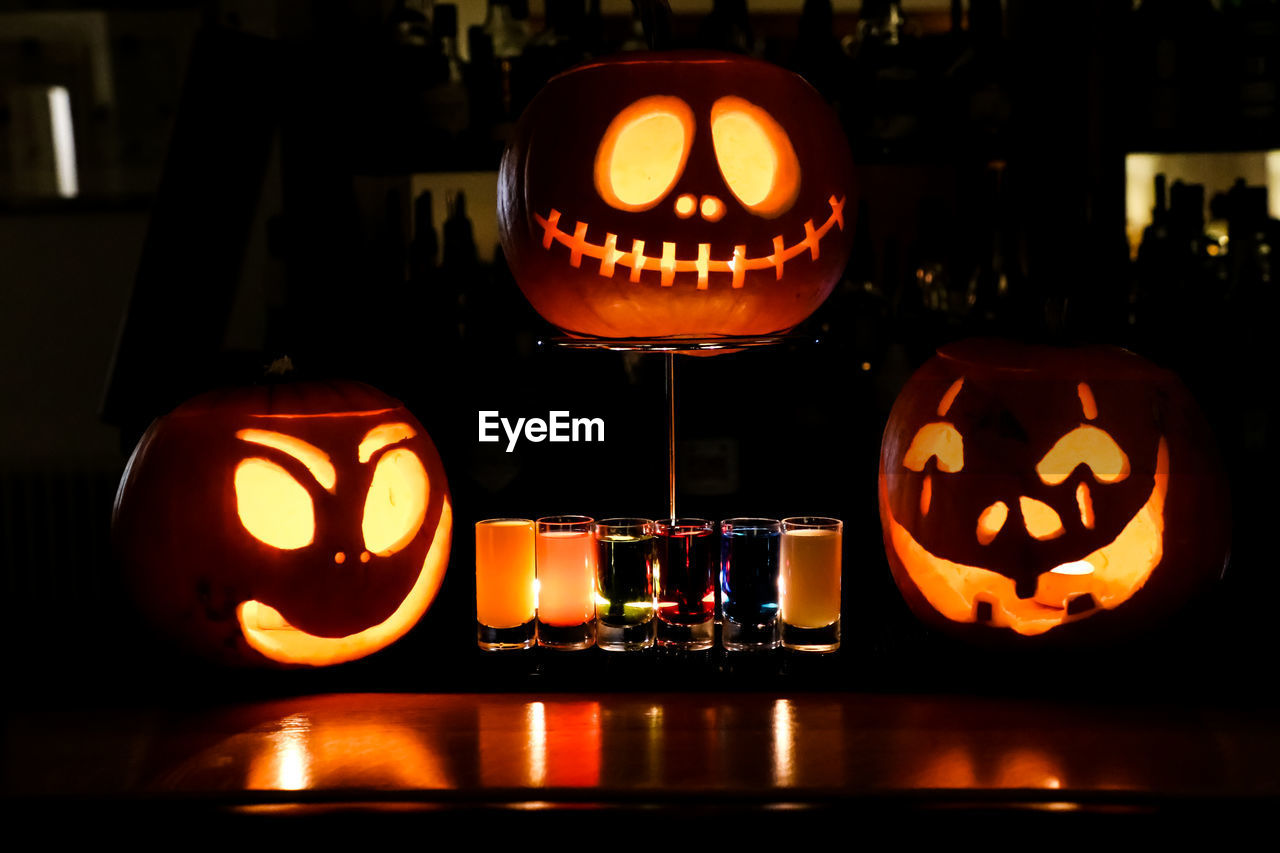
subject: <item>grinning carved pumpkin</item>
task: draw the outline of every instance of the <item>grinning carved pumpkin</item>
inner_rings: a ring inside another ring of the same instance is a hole
[[[1110,348],[1061,349],[973,339],[944,347],[909,380],[894,405],[884,435],[880,457],[879,504],[886,550],[895,581],[914,612],[927,623],[973,636],[996,637],[990,629],[1026,636],[1080,633],[1060,626],[1087,621],[1109,636],[1139,628],[1183,605],[1224,569],[1229,547],[1229,509],[1225,483],[1206,424],[1177,377],[1128,352]]]
[[[852,241],[852,165],[848,144],[835,116],[815,91],[798,76],[770,64],[730,54],[675,52],[631,55],[582,65],[553,79],[525,110],[501,165],[498,213],[503,247],[515,279],[535,309],[552,324],[573,335],[612,338],[716,337],[771,334],[793,328],[822,303],[843,271]]]
[[[436,449],[420,423],[396,400],[360,383],[298,383],[211,393],[193,399],[153,423],[132,453],[118,492],[113,517],[113,537],[141,608],[165,632],[207,657],[223,663],[325,665],[354,660],[384,647],[411,629],[434,599],[447,566],[451,529],[451,505],[446,478]]]

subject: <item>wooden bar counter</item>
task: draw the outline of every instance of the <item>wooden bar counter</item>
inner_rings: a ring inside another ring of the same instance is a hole
[[[1099,823],[1211,824],[1229,816],[1234,827],[1262,819],[1280,805],[1280,736],[1272,708],[1221,709],[1029,699],[844,693],[589,693],[332,693],[193,707],[38,708],[10,711],[5,740],[5,803],[13,821],[36,821],[56,833],[180,817],[216,832],[250,824],[258,831],[312,829],[377,821],[487,827],[494,832],[519,832],[524,825],[613,826],[626,838],[633,818],[698,821],[715,815],[725,833],[749,832],[753,825],[804,818],[809,825],[848,829],[847,820],[878,824],[906,820],[920,832],[991,819],[1090,831]]]

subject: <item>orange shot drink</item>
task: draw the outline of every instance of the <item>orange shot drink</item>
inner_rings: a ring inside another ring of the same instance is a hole
[[[536,634],[535,524],[532,520],[504,518],[484,520],[476,523],[476,600],[477,640],[480,648],[488,651],[526,649],[534,645]]]
[[[536,556],[539,591],[537,630],[539,645],[562,650],[584,649],[595,643],[595,576],[596,572],[594,520],[588,516],[547,516],[538,520],[536,530]]]

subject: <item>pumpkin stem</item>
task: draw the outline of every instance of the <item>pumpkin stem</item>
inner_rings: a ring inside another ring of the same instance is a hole
[[[647,44],[650,50],[665,50],[671,47],[671,21],[672,13],[668,0],[632,0],[633,7],[641,20]]]

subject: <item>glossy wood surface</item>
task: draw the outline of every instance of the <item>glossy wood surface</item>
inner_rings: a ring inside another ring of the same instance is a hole
[[[342,802],[542,806],[655,803],[826,804],[877,798],[965,804],[1003,802],[1063,809],[1103,806],[1142,807],[1158,801],[1273,801],[1280,797],[1280,739],[1271,709],[1223,710],[944,696],[829,694],[466,694],[340,693],[188,709],[30,710],[9,713],[3,788],[8,801],[210,799],[224,805]]]

